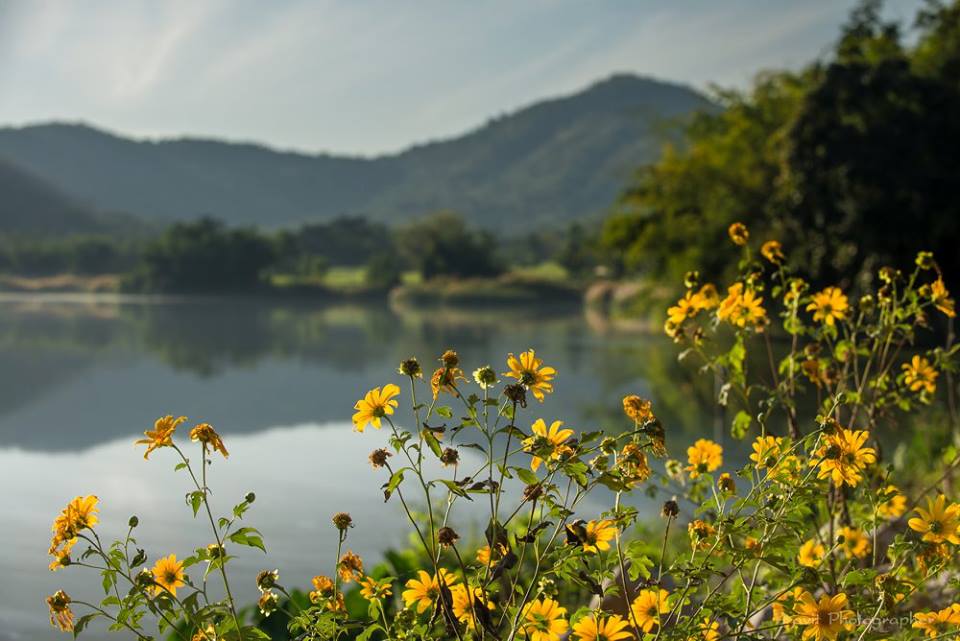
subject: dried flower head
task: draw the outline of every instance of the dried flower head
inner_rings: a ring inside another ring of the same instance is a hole
[[[422,378],[423,374],[421,366],[415,357],[411,357],[402,361],[399,366],[398,371],[400,374],[414,378]]]
[[[449,466],[456,465],[459,460],[459,454],[458,450],[451,448],[445,448],[440,457],[441,462],[445,466]]]
[[[446,368],[451,369],[459,366],[460,360],[456,351],[447,349],[441,356],[439,360]]]
[[[446,547],[454,545],[460,537],[452,528],[444,526],[438,532],[438,541],[441,545]]]
[[[670,499],[664,503],[661,511],[661,515],[665,518],[676,518],[679,513],[679,507],[678,502],[674,499]]]
[[[392,453],[383,448],[378,448],[371,452],[369,459],[371,466],[375,469],[383,468],[387,463],[388,457],[392,456]]]
[[[353,520],[349,513],[343,512],[339,512],[334,514],[331,520],[337,529],[341,532],[353,526]]]
[[[522,384],[509,384],[504,389],[504,395],[511,401],[521,407],[526,408],[527,404],[526,397],[526,390]]]
[[[543,486],[539,483],[531,484],[525,486],[522,493],[522,497],[524,501],[533,501],[539,498],[543,492]]]

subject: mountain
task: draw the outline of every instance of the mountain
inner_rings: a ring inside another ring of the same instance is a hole
[[[83,125],[49,124],[0,129],[0,154],[88,206],[101,210],[128,211],[160,222],[209,214],[234,224],[256,224],[271,227],[350,214],[364,215],[377,221],[396,222],[439,209],[456,209],[476,223],[489,228],[527,228],[582,218],[609,208],[633,169],[656,158],[665,139],[666,124],[699,109],[714,108],[706,98],[687,87],[629,75],[616,75],[573,95],[545,101],[492,120],[470,134],[417,146],[396,154],[367,158],[283,152],[257,145],[195,139],[152,141],[128,139]]]
[[[47,182],[11,163],[0,159],[0,234],[23,236],[85,234],[133,234],[146,227],[141,221],[121,214],[107,214],[86,208]]]

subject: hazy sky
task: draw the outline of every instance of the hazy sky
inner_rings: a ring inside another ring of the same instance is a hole
[[[574,91],[616,71],[629,71],[706,87],[711,83],[743,86],[759,68],[797,65],[825,52],[853,3],[849,0],[425,0],[345,0],[334,2],[295,0],[0,0],[0,125],[52,120],[81,120],[126,134],[153,137],[188,135],[258,141],[284,148],[369,154],[396,150],[412,143],[461,133],[494,116],[545,97]],[[911,18],[920,0],[892,0],[886,10],[893,17]]]

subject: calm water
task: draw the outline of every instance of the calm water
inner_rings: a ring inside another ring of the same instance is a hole
[[[385,480],[367,465],[367,453],[384,442],[382,432],[353,433],[349,422],[353,402],[370,387],[398,380],[397,362],[413,354],[428,364],[446,347],[457,348],[468,371],[488,362],[502,372],[506,353],[532,347],[559,371],[555,395],[529,411],[547,419],[560,418],[576,429],[622,426],[619,399],[629,391],[651,397],[669,432],[675,457],[694,435],[716,436],[723,423],[707,409],[709,389],[691,385],[691,375],[676,363],[676,349],[663,338],[613,330],[579,310],[530,308],[503,310],[410,312],[379,306],[321,306],[244,300],[162,301],[14,297],[0,300],[0,482],[7,519],[0,554],[0,640],[62,638],[49,629],[43,597],[61,586],[76,598],[102,599],[98,578],[79,568],[48,573],[46,551],[52,517],[75,495],[92,493],[101,497],[101,537],[120,536],[131,513],[140,517],[139,539],[152,558],[173,552],[182,558],[210,536],[182,502],[188,481],[174,472],[172,453],[160,451],[145,462],[133,442],[157,416],[172,413],[211,423],[221,432],[232,455],[227,463],[215,462],[211,482],[214,505],[225,512],[250,489],[259,497],[246,519],[265,533],[269,555],[245,554],[234,565],[241,601],[254,599],[253,573],[278,567],[285,586],[306,586],[314,573],[327,572],[335,549],[329,518],[334,511],[349,510],[357,523],[347,543],[371,564],[384,549],[406,544],[398,503],[384,504],[378,486]],[[480,520],[467,510],[458,524],[463,533]],[[87,638],[108,638],[96,631]]]

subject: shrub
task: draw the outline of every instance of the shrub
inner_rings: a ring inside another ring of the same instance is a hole
[[[193,463],[172,437],[185,418],[162,417],[145,435],[146,456],[171,452],[195,485],[187,503],[210,524],[213,539],[184,559],[160,555],[152,565],[130,536],[104,546],[97,535],[97,497],[77,497],[56,520],[51,548],[54,569],[71,564],[99,570],[108,596],[98,603],[75,601],[61,591],[49,598],[52,624],[77,633],[94,617],[146,640],[146,614],[156,617],[161,632],[175,625],[181,639],[268,639],[269,616],[281,613],[293,639],[481,639],[557,641],[569,633],[579,640],[883,639],[947,638],[960,632],[956,552],[960,542],[960,506],[945,495],[960,459],[952,449],[910,477],[894,470],[876,437],[885,422],[899,423],[931,406],[956,371],[956,346],[918,350],[919,331],[935,325],[934,313],[952,319],[955,309],[933,256],[922,252],[908,275],[885,267],[879,289],[853,303],[834,286],[814,293],[784,265],[779,242],[766,241],[756,258],[746,228],[736,223],[728,231],[742,255],[739,276],[722,298],[716,287],[688,274],[686,295],[668,312],[667,333],[717,378],[719,402],[733,409],[732,436],[753,438],[748,463],[731,467],[722,444],[703,438],[686,447],[684,460],[668,458],[668,426],[661,425],[651,401],[632,394],[623,399],[623,422],[618,430],[578,431],[534,411],[560,380],[532,349],[507,358],[506,371],[480,366],[468,377],[456,352],[447,350],[431,372],[411,357],[398,370],[408,393],[392,382],[370,390],[355,405],[352,420],[357,433],[372,428],[387,437],[368,459],[383,476],[384,500],[400,502],[415,536],[419,566],[401,577],[366,570],[362,560],[344,547],[354,523],[347,513],[333,514],[329,545],[337,550],[337,564],[315,578],[308,600],[289,594],[275,570],[258,574],[260,624],[251,622],[232,600],[227,570],[234,546],[264,547],[259,533],[243,521],[255,498],[249,494],[228,516],[215,519],[207,483],[208,457],[228,454],[220,436],[206,423],[189,431],[202,457]],[[482,548],[470,549],[458,532],[458,507],[468,501],[483,503],[489,512]],[[747,372],[745,354],[755,348],[768,351],[770,372]],[[664,498],[659,519],[626,499],[641,493]],[[592,513],[584,499],[604,487],[611,499],[609,509]],[[221,578],[228,598],[207,601],[206,581]],[[776,361],[771,336],[776,331],[786,344],[786,354]],[[445,468],[438,477],[427,474],[426,462],[438,460]],[[92,610],[75,620],[72,605]],[[71,556],[77,543],[87,547],[75,561]],[[401,398],[410,412],[400,421]]]

